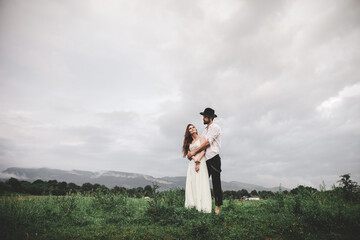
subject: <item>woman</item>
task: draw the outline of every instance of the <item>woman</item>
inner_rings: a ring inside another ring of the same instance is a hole
[[[200,152],[191,159],[188,166],[185,194],[185,207],[189,208],[196,207],[197,210],[209,213],[211,213],[212,205],[211,194],[210,189],[208,172],[206,163],[205,154],[205,150]],[[189,150],[192,151],[197,148],[205,141],[204,137],[198,135],[197,131],[194,125],[188,124],[185,132],[183,146],[183,157],[186,157]]]

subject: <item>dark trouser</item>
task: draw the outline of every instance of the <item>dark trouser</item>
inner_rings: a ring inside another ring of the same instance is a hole
[[[221,159],[219,155],[217,155],[212,158],[206,161],[209,177],[211,176],[212,178],[213,191],[214,191],[215,204],[216,206],[220,206],[223,205],[222,196],[222,192],[220,176],[221,168]]]

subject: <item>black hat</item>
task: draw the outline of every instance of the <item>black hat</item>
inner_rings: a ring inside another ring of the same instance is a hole
[[[216,118],[218,116],[216,115],[214,110],[210,108],[207,108],[203,111],[205,112],[200,112],[200,114],[205,116],[210,117]]]

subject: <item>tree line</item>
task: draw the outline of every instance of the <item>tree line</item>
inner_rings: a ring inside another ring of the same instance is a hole
[[[46,195],[63,196],[70,193],[83,193],[96,192],[120,194],[126,194],[129,196],[138,198],[147,196],[152,197],[153,192],[155,186],[146,185],[145,187],[129,188],[116,186],[110,189],[104,185],[97,184],[85,183],[80,186],[74,183],[68,183],[64,181],[60,182],[56,180],[42,181],[44,180],[37,180],[31,183],[27,181],[19,180],[15,178],[11,178],[5,182],[0,182],[0,194],[13,193],[19,193],[35,195]],[[263,199],[274,197],[274,192],[270,191],[260,191],[254,190],[250,192],[244,189],[238,191],[228,190],[223,192],[224,199],[239,199],[245,196],[249,197],[258,196]],[[299,187],[290,191],[292,193],[296,193],[298,188],[308,188],[313,191],[317,191],[316,189],[308,187],[299,186]],[[284,193],[288,193],[288,191],[284,191]]]
[[[85,183],[80,186],[74,183],[68,183],[64,181],[50,180],[49,181],[37,180],[31,183],[31,182],[15,179],[17,178],[11,178],[4,182],[0,182],[0,194],[13,193],[18,193],[36,195],[47,195],[62,196],[66,195],[70,193],[85,193],[96,192],[120,194],[126,194],[131,197],[139,198],[149,196],[147,197],[152,197],[154,190],[154,188],[158,189],[158,186],[154,186],[146,185],[145,187],[129,188],[122,187],[116,186],[112,188],[109,188],[104,185],[97,184]],[[238,199],[244,196],[259,196],[262,198],[268,198],[274,196],[274,193],[270,191],[259,191],[254,190],[249,192],[245,189],[237,191],[224,191],[223,194],[225,199]]]
[[[4,182],[0,182],[0,194],[3,195],[9,193],[16,193],[36,195],[45,195],[64,196],[68,194],[77,193],[82,193],[101,192],[105,194],[107,193],[122,194],[126,194],[130,197],[138,197],[150,196],[153,191],[153,187],[149,185],[142,187],[132,188],[130,189],[123,187],[116,186],[112,188],[109,188],[104,185],[99,184],[85,183],[80,186],[74,183],[68,183],[64,181],[58,182],[60,181],[54,180],[44,181],[39,179],[31,183],[31,182],[15,179],[17,178],[11,178]]]
[[[31,183],[27,181],[11,178],[4,182],[0,182],[0,195],[15,193],[37,195],[46,195],[63,196],[74,193],[86,193],[97,192],[119,194],[125,194],[130,197],[140,198],[143,197],[153,197],[154,194],[159,187],[157,185],[133,188],[128,188],[116,186],[112,188],[109,188],[104,185],[97,184],[85,183],[80,186],[74,183],[60,182],[56,180],[43,181],[39,179]],[[228,190],[223,192],[224,199],[239,199],[245,196],[250,197],[256,196],[265,199],[272,198],[277,194],[271,191],[260,191],[254,190],[250,192],[244,189],[238,191]],[[339,188],[343,190],[345,194],[350,194],[354,192],[359,192],[359,187],[356,182],[350,180],[350,174],[345,174],[340,176],[339,184]],[[299,186],[288,191],[287,189],[281,193],[295,195],[299,192],[305,191],[310,192],[317,192],[318,190],[312,187],[300,185]]]

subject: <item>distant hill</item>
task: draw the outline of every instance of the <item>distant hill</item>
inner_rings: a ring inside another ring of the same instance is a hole
[[[129,188],[144,187],[147,185],[157,184],[161,188],[158,190],[166,190],[172,188],[185,188],[186,176],[171,177],[155,178],[151,176],[142,174],[114,171],[103,171],[95,172],[75,170],[68,171],[64,170],[44,168],[7,168],[0,176],[1,180],[8,180],[11,176],[20,180],[25,180],[31,182],[40,179],[44,181],[55,180],[60,181],[71,182],[80,185],[87,182],[93,184],[97,183],[112,188],[116,186]],[[222,181],[222,186],[223,190],[233,190],[237,191],[243,189],[250,191],[254,190],[261,191],[265,190],[270,191],[278,191],[280,187],[266,188],[261,186],[233,181],[227,182]],[[282,189],[286,191],[286,188]]]

